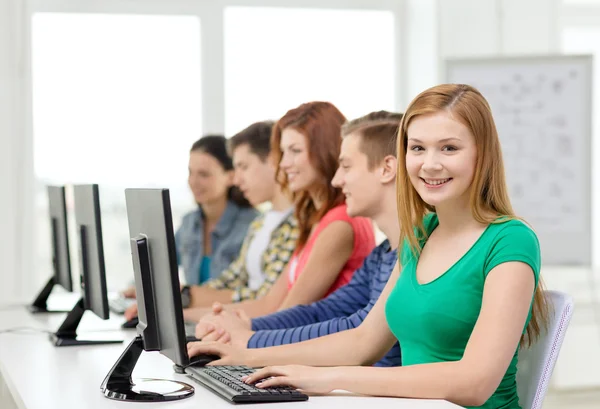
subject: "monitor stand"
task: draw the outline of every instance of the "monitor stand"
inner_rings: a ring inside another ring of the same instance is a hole
[[[195,390],[191,385],[179,381],[158,379],[136,379],[134,383],[131,376],[137,362],[143,350],[143,341],[142,337],[138,335],[130,344],[117,361],[104,380],[101,386],[101,390],[107,398],[121,401],[140,402],[160,402],[178,400],[190,397],[194,394]]]
[[[32,304],[28,306],[28,310],[33,313],[67,313],[71,310],[48,310],[47,305],[47,301],[51,292],[53,288],[56,283],[54,275],[52,276],[35,299]]]
[[[50,334],[50,339],[56,347],[107,344],[122,343],[124,340],[96,340],[78,339],[77,328],[85,311],[83,298],[81,298],[69,313],[59,328],[55,333]]]

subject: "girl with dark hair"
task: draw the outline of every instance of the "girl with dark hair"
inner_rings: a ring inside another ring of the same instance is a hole
[[[227,150],[227,139],[220,135],[207,135],[195,142],[190,151],[188,184],[199,208],[184,216],[180,227],[175,236],[179,264],[183,267],[187,285],[200,284],[219,275],[237,257],[249,226],[258,213],[243,196],[241,192],[233,185],[233,164]]]
[[[206,135],[195,142],[190,149],[188,183],[198,207],[184,216],[180,226],[175,235],[178,263],[183,269],[187,285],[197,285],[216,277],[237,257],[249,226],[258,213],[233,183],[233,163],[227,149],[227,139],[221,135]],[[135,298],[135,287],[131,286],[123,292],[124,297]],[[137,315],[137,305],[128,309],[125,314],[128,319]]]

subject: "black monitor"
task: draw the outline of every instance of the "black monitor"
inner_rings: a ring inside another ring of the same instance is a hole
[[[100,206],[98,185],[79,185],[73,187],[75,210],[75,217],[79,247],[79,259],[82,297],[69,313],[58,330],[50,336],[55,346],[91,345],[122,342],[122,340],[97,340],[83,339],[77,335],[77,327],[86,310],[90,310],[103,320],[109,319],[109,311],[103,249]]]
[[[59,285],[69,292],[73,291],[73,285],[71,275],[71,268],[68,235],[68,229],[65,188],[64,186],[47,186],[51,237],[53,275],[29,307],[30,311],[35,313],[42,312],[68,312],[68,310],[49,310],[47,306],[47,301],[54,285]]]
[[[187,353],[177,260],[169,193],[168,189],[126,189],[125,193],[139,318],[136,337],[120,357],[102,383],[101,389],[105,396],[112,399],[130,401],[166,401],[182,399],[191,396],[194,392],[194,387],[180,381],[148,379],[133,382],[131,376],[137,361],[143,351],[158,351],[179,366],[185,366],[190,362]]]

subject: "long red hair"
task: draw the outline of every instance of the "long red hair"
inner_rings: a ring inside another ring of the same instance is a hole
[[[307,142],[309,161],[317,172],[319,177],[314,187],[315,193],[323,200],[323,204],[318,210],[308,191],[295,192],[295,213],[299,227],[299,235],[297,243],[297,250],[301,250],[307,241],[313,225],[317,223],[328,211],[344,202],[344,198],[341,189],[333,187],[331,183],[339,165],[338,161],[341,145],[341,127],[346,121],[344,115],[332,104],[328,102],[308,102],[288,111],[274,126],[271,138],[271,146],[273,158],[277,164],[277,180],[285,190],[288,184],[287,177],[281,170],[279,165],[282,155],[280,146],[282,131],[287,128],[291,128],[304,135]]]

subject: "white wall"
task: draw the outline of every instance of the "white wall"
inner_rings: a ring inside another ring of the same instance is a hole
[[[549,53],[558,49],[555,14],[556,14],[556,0],[530,0],[526,1],[512,0],[454,0],[448,1],[438,0],[440,11],[440,58],[482,56]]]
[[[406,75],[403,92],[405,104],[421,91],[444,80],[444,60],[449,58],[528,54],[540,54],[557,52],[559,48],[558,17],[558,0],[406,0],[403,39],[405,50],[402,56],[404,63]]]
[[[32,257],[28,256],[27,244],[32,242],[32,233],[31,224],[27,222],[26,215],[31,211],[33,201],[31,183],[33,174],[30,120],[30,106],[28,96],[29,83],[28,64],[29,53],[28,40],[29,35],[26,2],[17,0],[2,0],[0,4],[0,193],[0,270],[0,304],[12,303],[23,295],[22,281],[11,279],[32,267]]]

